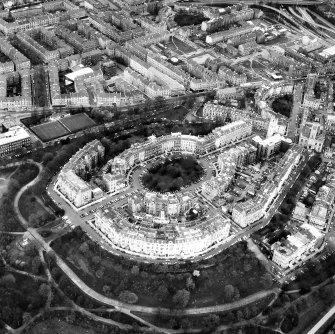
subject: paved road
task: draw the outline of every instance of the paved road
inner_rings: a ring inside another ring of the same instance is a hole
[[[332,318],[335,313],[335,304],[326,314],[310,331],[309,330],[307,334],[317,334],[320,329],[326,324],[328,320]]]
[[[143,261],[143,257],[139,257],[135,255],[129,255],[113,247],[103,239],[103,238],[86,220],[94,218],[94,212],[83,218],[79,217],[81,213],[85,213],[92,209],[96,209],[107,202],[124,194],[126,198],[121,199],[112,205],[119,206],[126,204],[129,193],[135,189],[131,188],[121,194],[112,196],[100,202],[80,211],[79,213],[73,210],[69,205],[53,188],[53,182],[51,182],[48,188],[48,192],[55,202],[60,203],[65,212],[72,224],[79,226],[90,236],[90,238],[100,244],[105,249],[116,255],[126,256],[134,260],[137,259]],[[270,209],[264,218],[238,232],[230,239],[220,244],[215,245],[204,254],[189,259],[192,261],[198,261],[205,258],[207,259],[216,255],[228,248],[243,238],[247,238],[253,233],[267,225],[271,220],[273,216],[277,211],[284,199],[287,193],[298,177],[302,168],[305,165],[306,157],[300,167],[297,167],[295,171],[290,175],[282,191],[272,204]],[[172,263],[177,262],[177,260],[167,260],[146,258],[145,262],[163,263],[161,262]],[[136,183],[137,176],[140,172],[140,168],[132,178]],[[193,189],[199,185],[192,185],[189,189]],[[138,187],[137,183],[134,187]]]
[[[136,305],[128,304],[105,296],[92,289],[83,282],[63,260],[60,256],[57,255],[54,251],[34,229],[29,228],[28,230],[32,235],[48,253],[53,254],[58,265],[62,270],[71,280],[71,281],[85,293],[92,298],[106,305],[114,307],[124,312],[139,312],[152,314],[156,314],[158,311],[163,314],[168,315],[172,315],[177,312],[180,315],[180,310],[174,311],[168,308],[160,308]],[[268,296],[274,293],[278,293],[281,289],[274,289],[259,292],[242,299],[231,303],[213,306],[197,308],[189,308],[182,311],[186,315],[192,315],[205,314],[215,312],[220,312],[232,310],[252,303],[258,300]]]
[[[26,227],[29,234],[48,254],[53,254],[57,264],[72,282],[86,294],[90,297],[109,306],[117,309],[125,313],[134,312],[138,312],[152,314],[157,314],[158,311],[167,315],[173,315],[177,312],[179,315],[181,310],[173,310],[166,308],[159,308],[127,304],[117,300],[104,296],[92,289],[84,283],[60,257],[54,251],[38,232],[36,229],[28,227],[28,223],[20,212],[18,204],[20,198],[24,191],[25,191],[39,180],[42,167],[39,163],[38,166],[40,172],[36,178],[26,185],[22,187],[15,197],[14,202],[14,209],[22,225]],[[232,303],[207,307],[195,308],[189,308],[182,311],[186,315],[193,315],[206,314],[216,312],[223,312],[233,310],[249,304],[253,303],[274,293],[277,294],[280,289],[274,289],[272,290],[262,291],[249,296]],[[170,334],[172,331],[170,330],[156,327],[157,331]]]

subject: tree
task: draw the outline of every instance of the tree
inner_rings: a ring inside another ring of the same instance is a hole
[[[182,329],[187,330],[191,328],[191,324],[188,318],[183,318],[181,321],[180,326]]]
[[[102,289],[104,294],[108,295],[109,294],[111,289],[109,285],[104,285]]]
[[[195,284],[192,278],[193,277],[187,277],[186,280],[186,288],[189,290],[193,290],[195,288]]]
[[[42,162],[45,166],[46,165],[51,161],[53,160],[54,156],[55,155],[50,152],[47,152],[43,155]]]
[[[139,267],[136,265],[134,265],[131,269],[131,274],[137,276],[139,273]]]
[[[229,303],[233,298],[234,294],[234,287],[231,285],[229,284],[224,287],[224,291],[225,301],[226,299]]]
[[[124,302],[131,304],[133,304],[137,302],[138,300],[138,298],[136,294],[132,292],[125,290],[126,291],[122,291],[119,295],[119,299]]]
[[[22,316],[23,325],[24,324],[25,324],[29,322],[30,321],[32,317],[30,313],[28,312],[24,312]]]
[[[320,294],[322,298],[325,302],[327,304],[329,304],[333,302],[335,298],[335,286],[333,283],[332,285],[328,285],[322,288],[320,292],[321,292]]]
[[[38,250],[34,242],[30,242],[25,248],[24,250],[25,254],[26,255],[32,257],[38,255]]]
[[[298,300],[297,300],[296,304],[297,312],[300,313],[304,312],[308,307],[308,305],[305,297],[302,297]]]
[[[265,273],[261,278],[261,283],[265,289],[267,289],[271,287],[272,285],[272,278],[270,274],[269,273]]]
[[[196,97],[193,95],[188,95],[185,102],[185,107],[188,108],[192,108],[195,102]]]
[[[244,319],[244,316],[242,311],[240,310],[239,309],[236,313],[236,317],[238,321],[242,321],[240,320]]]
[[[166,298],[169,292],[168,293],[168,289],[165,283],[161,283],[156,291],[156,294],[155,295],[157,299],[157,300],[162,301]]]
[[[51,273],[51,274],[55,281],[59,281],[58,280],[60,277],[62,273],[61,269],[58,267],[56,266],[52,268]]]
[[[51,287],[47,284],[46,283],[42,283],[39,288],[38,292],[42,298],[47,299],[48,296],[51,291]]]
[[[38,215],[36,214],[30,214],[29,217],[28,222],[29,220],[29,226],[32,227],[39,227],[40,223],[40,220]]]
[[[204,320],[203,327],[207,330],[212,330],[216,328],[219,325],[220,321],[220,317],[218,315],[214,314],[209,314],[208,316],[204,318]]]
[[[40,258],[38,255],[34,257],[32,261],[31,268],[31,272],[36,275],[37,274],[39,273],[41,262]]]
[[[190,296],[190,292],[184,289],[180,290],[179,289],[173,297],[173,302],[176,306],[177,307],[184,308],[188,304]]]
[[[2,276],[0,280],[0,285],[7,287],[15,286],[14,285],[16,282],[16,280],[14,276],[15,275],[9,274]]]
[[[252,313],[251,309],[247,306],[243,309],[243,318],[245,319],[249,319]]]
[[[87,243],[88,242],[84,242],[80,245],[79,250],[80,252],[84,254],[87,254],[88,250],[89,252],[89,247]]]
[[[157,96],[154,100],[154,107],[157,109],[162,109],[166,107],[167,105],[166,99],[162,96]]]

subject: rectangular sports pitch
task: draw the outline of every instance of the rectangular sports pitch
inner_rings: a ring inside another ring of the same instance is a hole
[[[91,127],[97,124],[85,113],[81,113],[69,116],[68,116],[58,120],[33,126],[30,128],[36,135],[38,137],[44,142],[56,139]]]
[[[70,134],[70,131],[69,131],[61,124],[57,121],[53,121],[51,122],[37,125],[30,128],[36,135],[38,137],[44,142],[46,142],[66,135]]]
[[[78,114],[73,115],[60,119],[59,121],[62,125],[72,133],[91,127],[97,124],[85,113],[80,113]]]

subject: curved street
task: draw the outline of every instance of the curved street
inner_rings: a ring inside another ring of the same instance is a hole
[[[180,315],[180,310],[175,311],[167,308],[161,308],[127,304],[115,299],[109,298],[95,291],[85,284],[72,270],[61,257],[57,255],[54,251],[38,232],[33,228],[28,227],[28,223],[20,212],[18,205],[20,197],[25,191],[39,180],[41,172],[43,168],[41,164],[37,164],[40,172],[36,178],[20,189],[20,190],[15,197],[14,204],[14,209],[23,226],[27,229],[27,231],[48,254],[53,254],[58,265],[71,281],[87,295],[97,301],[121,311],[125,313],[134,312],[139,312],[151,314],[155,314],[159,312],[166,315],[173,315],[177,313]],[[258,300],[279,292],[279,288],[271,290],[263,291],[254,294],[247,297],[231,303],[219,305],[197,308],[190,308],[182,310],[182,314],[187,315],[196,315],[217,312],[223,312],[233,310],[250,304]],[[156,328],[161,331],[161,328]]]

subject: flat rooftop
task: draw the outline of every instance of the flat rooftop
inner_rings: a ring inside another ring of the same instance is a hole
[[[15,126],[11,128],[6,132],[4,133],[0,133],[0,146],[13,142],[30,138],[29,134],[25,129],[20,126]]]

